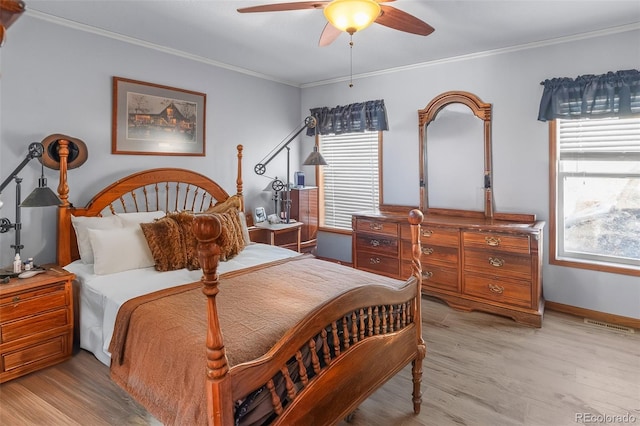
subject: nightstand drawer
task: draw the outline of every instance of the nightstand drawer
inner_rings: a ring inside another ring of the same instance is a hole
[[[69,348],[70,346],[69,342],[70,336],[68,332],[64,334],[44,341],[37,342],[37,344],[14,351],[2,354],[2,362],[3,368],[2,373],[10,373],[14,370],[26,370],[31,371],[35,365],[41,364],[46,365],[51,365],[54,360],[67,358],[70,354]]]
[[[28,336],[54,329],[60,327],[64,327],[70,324],[71,320],[69,310],[66,308],[59,309],[13,321],[0,324],[0,343],[6,343]]]
[[[0,301],[0,322],[10,321],[25,316],[40,312],[44,312],[69,305],[70,303],[64,283],[57,283],[53,285],[41,288],[37,290],[20,293],[7,297],[3,297]]]

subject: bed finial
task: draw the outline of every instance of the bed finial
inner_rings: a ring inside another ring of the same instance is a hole
[[[239,196],[243,194],[243,190],[242,169],[243,145],[238,143],[237,148],[237,176],[236,183],[237,187],[236,192]],[[244,209],[244,205],[241,206],[241,211],[245,210]]]
[[[228,375],[229,367],[218,317],[216,297],[219,291],[219,283],[217,270],[220,256],[220,248],[216,242],[221,233],[222,227],[220,221],[216,216],[204,213],[196,215],[193,227],[194,234],[198,241],[198,255],[203,274],[202,281],[204,285],[203,292],[207,297],[207,305],[208,327],[206,343],[207,351],[207,364],[206,368],[207,376],[207,398],[214,403],[208,405],[208,412],[209,424],[222,425],[228,425],[233,424],[233,419],[227,418],[233,411],[233,404],[230,398],[221,398],[220,395],[231,395],[231,381]]]

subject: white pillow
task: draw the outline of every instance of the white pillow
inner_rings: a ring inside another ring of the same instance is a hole
[[[93,252],[89,238],[88,229],[109,229],[122,228],[122,222],[117,216],[97,217],[88,217],[78,216],[78,217],[71,215],[71,222],[75,230],[79,253],[82,262],[86,264],[94,263],[94,257]]]
[[[141,228],[139,227],[123,227],[125,228],[107,230],[97,229],[88,229],[89,237],[94,254],[94,273],[97,275],[103,275],[110,274],[127,270],[144,268],[154,266],[155,262]]]
[[[155,220],[166,216],[166,213],[163,211],[154,211],[150,212],[142,212],[120,213],[115,213],[122,221],[123,226],[133,226],[137,225],[141,223],[149,223]]]
[[[240,223],[241,223],[243,237],[245,246],[250,244],[251,243],[250,236],[248,229],[245,213],[240,211],[239,214]]]

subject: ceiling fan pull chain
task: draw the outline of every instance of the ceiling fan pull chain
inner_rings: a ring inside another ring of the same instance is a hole
[[[353,39],[352,41],[353,34],[350,34],[350,40],[349,44],[350,48],[350,80],[349,87],[352,88],[353,86],[353,80],[352,82],[353,76]]]

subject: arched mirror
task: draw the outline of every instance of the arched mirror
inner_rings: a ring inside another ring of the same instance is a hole
[[[491,104],[482,102],[478,97],[468,92],[453,91],[443,93],[435,98],[423,109],[418,111],[420,143],[420,171],[421,209],[428,213],[442,213],[466,216],[483,216],[489,218],[493,218],[493,207],[491,185]]]

